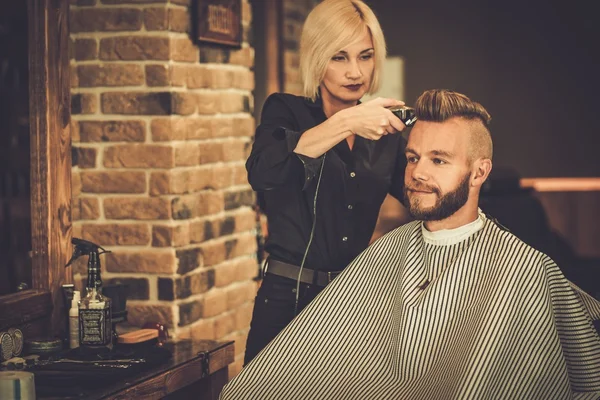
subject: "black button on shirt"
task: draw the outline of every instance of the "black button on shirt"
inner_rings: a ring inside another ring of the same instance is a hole
[[[406,161],[404,153],[405,142],[400,133],[386,135],[376,142],[357,136],[351,151],[345,139],[327,152],[325,157],[311,158],[293,152],[302,133],[326,120],[320,100],[315,101],[288,94],[272,94],[265,102],[251,153],[246,163],[249,182],[257,194],[259,202],[268,219],[268,236],[264,249],[275,259],[300,266],[308,242],[313,221],[313,203],[321,166],[323,167],[316,207],[316,221],[314,237],[305,264],[306,268],[328,271],[340,271],[367,247],[375,227],[380,207],[387,193],[402,201]]]

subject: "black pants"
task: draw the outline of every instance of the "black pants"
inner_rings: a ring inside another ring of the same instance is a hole
[[[246,346],[244,365],[248,364],[289,322],[295,317],[294,311],[296,298],[296,281],[291,279],[272,274],[267,271],[256,296],[250,328]],[[324,288],[300,283],[299,300],[297,314]]]

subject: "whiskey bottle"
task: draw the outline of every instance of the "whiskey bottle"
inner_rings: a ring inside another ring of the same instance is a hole
[[[101,265],[98,251],[93,251],[89,253],[88,266],[88,277],[86,289],[86,296],[80,300],[79,307],[80,346],[85,347],[112,347],[112,326],[111,303],[110,298],[102,295]]]

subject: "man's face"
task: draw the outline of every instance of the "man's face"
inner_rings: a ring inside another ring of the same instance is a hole
[[[369,90],[375,64],[373,42],[370,34],[367,30],[361,39],[343,49],[334,55],[329,62],[323,79],[320,86],[323,99],[329,101],[355,104]]]
[[[423,121],[417,122],[410,133],[406,150],[407,166],[405,173],[405,203],[413,217],[419,220],[432,221],[439,221],[447,218],[463,207],[469,198],[471,171],[468,155],[468,128],[465,122],[459,118],[453,118],[442,123]]]

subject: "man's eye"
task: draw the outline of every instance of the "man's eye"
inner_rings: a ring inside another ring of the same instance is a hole
[[[417,157],[412,156],[408,156],[407,159],[408,163],[416,163],[418,161]]]
[[[447,164],[446,163],[446,161],[438,158],[434,158],[436,159],[433,159],[434,164],[441,165]]]

